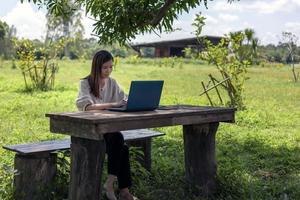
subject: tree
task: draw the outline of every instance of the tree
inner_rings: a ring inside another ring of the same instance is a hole
[[[65,7],[64,0],[27,0],[27,1],[36,3],[41,6],[46,6],[49,11],[57,15],[64,15],[69,12],[72,12],[72,9],[77,9],[82,8],[91,16],[95,19],[94,28],[95,35],[99,37],[99,41],[104,44],[111,44],[116,41],[121,44],[125,44],[136,37],[136,35],[152,32],[157,32],[162,33],[163,30],[168,32],[173,31],[173,23],[181,12],[187,12],[191,9],[201,4],[201,1],[207,7],[208,0],[167,0],[163,1],[157,0],[77,0],[75,5],[66,10]],[[229,3],[235,0],[228,0]],[[21,0],[22,3],[25,0]]]
[[[0,21],[0,40],[3,40],[6,34],[6,30],[8,25],[4,22]]]
[[[37,89],[44,91],[51,89],[54,87],[55,76],[58,71],[58,65],[56,61],[57,54],[65,45],[65,40],[63,39],[57,40],[56,42],[52,42],[43,48],[39,49],[39,52],[41,52],[40,59],[37,61],[36,54],[37,49],[34,47],[33,42],[27,39],[23,39],[19,40],[14,40],[17,52],[17,55],[19,59],[18,66],[21,70],[23,77],[25,85],[25,90],[29,91]]]
[[[205,44],[204,50],[197,56],[211,64],[215,65],[223,79],[223,80],[227,80],[226,85],[223,85],[227,93],[230,100],[227,104],[232,107],[235,107],[240,110],[245,109],[243,98],[244,84],[247,78],[247,68],[250,64],[251,58],[252,58],[251,54],[255,51],[250,49],[254,46],[251,41],[254,35],[254,30],[247,29],[244,31],[232,32],[224,36],[219,43],[215,45],[210,41],[202,37],[200,38],[201,33],[202,29],[205,24],[205,16],[197,15],[195,20],[192,25],[196,28],[196,35],[201,43]],[[217,81],[217,79],[213,77],[213,79]]]
[[[227,93],[230,100],[227,104],[231,107],[235,107],[240,110],[246,109],[244,104],[243,99],[244,84],[247,78],[247,67],[249,66],[250,62],[245,59],[241,61],[239,57],[239,52],[241,48],[241,42],[242,38],[238,35],[232,35],[230,36],[226,36],[222,39],[220,43],[216,45],[212,44],[209,40],[206,40],[206,44],[205,51],[200,53],[200,58],[207,61],[208,63],[216,66],[223,79],[227,79],[226,83],[226,87],[224,87]]]
[[[64,56],[68,57],[73,56],[74,56],[75,53],[78,58],[79,54],[77,51],[83,51],[80,47],[80,42],[83,38],[84,30],[84,28],[81,22],[81,14],[80,10],[76,10],[73,6],[72,0],[61,0],[64,5],[63,9],[65,14],[63,15],[56,15],[48,11],[46,16],[47,20],[47,24],[46,43],[47,43],[51,40],[59,40],[62,36],[66,39],[71,39],[72,37],[72,43],[71,41],[67,43],[64,49]],[[70,52],[71,50],[72,48],[72,52]]]
[[[236,53],[238,59],[242,62],[246,60],[251,64],[255,63],[258,56],[257,52],[258,44],[258,38],[255,37],[255,32],[253,29],[247,28],[246,29],[242,31],[232,32],[229,33],[229,37],[234,40],[239,40],[235,42],[239,42],[239,50],[238,48]]]
[[[12,41],[14,37],[15,39],[16,33],[16,28],[13,26],[10,27],[6,22],[2,22],[0,19],[0,56],[4,56],[5,59],[8,59],[13,57],[14,53],[13,43]]]
[[[294,34],[290,32],[283,32],[281,38],[281,43],[285,44],[286,46],[287,51],[288,49],[288,54],[290,58],[290,62],[292,67],[292,72],[294,81],[297,82],[299,77],[299,73],[296,73],[295,68],[294,62],[296,54],[297,49],[297,45],[298,37]]]

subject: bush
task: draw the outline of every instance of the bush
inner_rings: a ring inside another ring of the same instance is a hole
[[[265,68],[276,68],[274,67],[279,68],[285,67],[284,66],[284,64],[276,62],[273,62],[264,61],[260,62],[259,66]]]
[[[33,45],[32,41],[25,39],[21,40],[16,40],[15,44],[17,48],[17,55],[19,59],[19,63],[18,67],[21,69],[24,80],[26,90],[29,91],[36,89],[44,91],[54,88],[55,75],[58,71],[58,65],[56,61],[57,55],[59,51],[63,48],[66,41],[64,40],[59,40],[56,42],[50,42],[45,48],[41,48],[37,50]]]

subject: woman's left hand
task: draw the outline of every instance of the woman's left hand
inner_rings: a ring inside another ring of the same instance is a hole
[[[121,100],[121,101],[113,103],[112,102],[112,107],[119,107],[123,106],[127,104],[127,101],[125,100]]]

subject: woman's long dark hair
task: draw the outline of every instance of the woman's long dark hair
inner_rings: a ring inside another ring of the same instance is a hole
[[[87,78],[91,89],[91,93],[96,97],[99,98],[100,96],[100,80],[102,65],[106,62],[113,60],[113,56],[108,51],[104,50],[100,50],[95,54],[93,58],[91,70],[90,74]]]

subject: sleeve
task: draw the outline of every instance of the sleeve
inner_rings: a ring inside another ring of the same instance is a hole
[[[123,100],[126,100],[127,102],[127,96],[124,92],[123,90],[115,80],[113,80],[114,84],[114,89],[113,100],[116,102]]]
[[[90,88],[89,84],[87,80],[81,80],[79,85],[79,89],[78,96],[76,100],[76,105],[79,111],[85,111],[87,106],[93,104],[93,101],[90,92]]]

